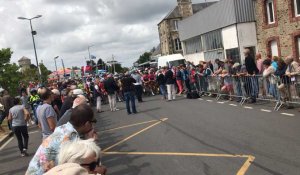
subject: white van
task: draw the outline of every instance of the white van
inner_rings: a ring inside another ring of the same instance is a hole
[[[158,58],[158,68],[164,67],[168,66],[166,67],[179,66],[181,64],[185,64],[186,62],[186,61],[182,55],[180,54],[174,54],[172,55],[162,56]]]

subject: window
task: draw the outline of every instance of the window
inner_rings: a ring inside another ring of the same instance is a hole
[[[174,20],[173,23],[173,29],[176,31],[178,31],[178,20]]]
[[[226,52],[226,58],[229,60],[233,60],[235,62],[239,62],[240,64],[240,55],[239,48],[234,48],[232,49],[227,49]]]
[[[190,39],[185,42],[185,50],[186,54],[191,54],[198,53],[202,51],[203,51],[201,37],[199,37],[201,36]]]
[[[178,51],[182,50],[181,42],[180,39],[176,38],[174,41],[175,45],[175,50]]]
[[[300,0],[294,0],[294,7],[295,13],[295,17],[300,17]]]
[[[270,43],[270,48],[272,57],[275,56],[279,56],[278,51],[278,44],[276,40],[272,41]]]
[[[274,7],[274,1],[272,0],[267,0],[265,6],[266,4],[267,14],[268,24],[272,24],[275,23]]]
[[[206,51],[218,49],[223,48],[222,37],[221,30],[215,30],[217,31],[210,32],[206,34],[203,35],[203,45],[205,49],[204,50]]]

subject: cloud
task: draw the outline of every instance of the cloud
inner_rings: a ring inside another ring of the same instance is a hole
[[[39,61],[43,60],[44,64],[51,70],[55,69],[53,58],[58,55],[64,60],[66,67],[78,66],[82,66],[88,55],[87,46],[94,45],[90,50],[92,54],[105,60],[110,60],[113,53],[117,60],[121,62],[126,66],[131,66],[134,61],[144,52],[159,44],[157,25],[169,11],[173,9],[176,4],[177,0],[74,0],[32,0],[28,1],[10,0],[1,0],[0,15],[0,47],[4,48],[11,47],[14,53],[11,61],[15,62],[23,56],[30,57],[32,61],[35,65],[35,59],[30,31],[29,21],[16,19],[20,16],[31,18],[36,15],[42,15],[42,17],[32,21],[33,29],[37,31],[35,38]],[[62,64],[58,61],[58,68]],[[194,0],[195,3],[202,0]]]

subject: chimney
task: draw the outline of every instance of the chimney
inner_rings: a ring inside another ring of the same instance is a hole
[[[184,18],[194,15],[193,14],[192,4],[191,0],[177,0],[179,12],[183,19]]]

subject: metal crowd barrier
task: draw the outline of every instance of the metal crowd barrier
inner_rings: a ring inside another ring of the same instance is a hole
[[[273,102],[275,103],[274,110],[279,110],[283,105],[290,106],[291,104],[295,104],[300,105],[300,75],[292,77],[285,76],[281,77],[282,78],[272,75],[267,77],[259,76],[232,76],[227,75],[223,76],[198,76],[197,79],[198,83],[196,86],[198,91],[202,93],[211,96],[216,97],[217,100],[224,98],[231,100],[235,100],[242,105],[249,100],[256,100]]]

